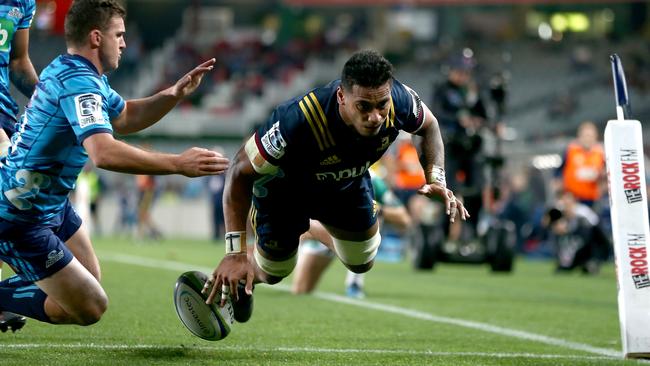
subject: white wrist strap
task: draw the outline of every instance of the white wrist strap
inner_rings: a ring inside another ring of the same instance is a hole
[[[428,184],[430,184],[434,183],[446,188],[446,180],[445,171],[442,167],[434,165],[431,170],[431,171],[428,172],[426,179]]]
[[[227,232],[225,235],[225,251],[226,255],[231,254],[237,254],[246,253],[246,231],[236,231],[234,232]]]

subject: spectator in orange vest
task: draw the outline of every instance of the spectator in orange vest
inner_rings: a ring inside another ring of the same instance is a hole
[[[562,164],[556,171],[555,175],[556,179],[555,184],[556,191],[565,191],[570,193],[579,201],[591,207],[600,199],[604,188],[605,179],[605,158],[603,146],[599,142],[599,134],[596,125],[590,121],[586,121],[580,124],[577,134],[577,138],[568,145],[564,153]]]

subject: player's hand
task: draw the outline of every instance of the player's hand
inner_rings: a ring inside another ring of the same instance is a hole
[[[194,147],[185,151],[177,157],[176,163],[179,174],[189,177],[195,177],[209,175],[216,175],[224,173],[229,164],[229,160],[220,153],[202,148]]]
[[[181,78],[175,84],[172,88],[172,94],[179,99],[184,97],[190,94],[196,90],[200,84],[203,77],[207,72],[213,69],[213,65],[217,61],[213,58],[196,67]]]
[[[209,291],[209,295],[206,301],[207,304],[212,304],[217,296],[221,293],[220,302],[220,306],[224,306],[227,300],[227,292],[229,292],[236,302],[238,299],[237,287],[240,280],[244,280],[246,283],[245,287],[248,294],[252,294],[252,288],[254,277],[254,268],[252,264],[245,253],[239,254],[229,254],[224,257],[214,271],[210,279],[206,284],[203,291],[204,294]],[[223,291],[227,288],[228,291]]]
[[[442,201],[445,205],[446,214],[450,216],[450,222],[454,222],[459,213],[462,220],[465,220],[470,217],[469,213],[461,201],[457,200],[452,191],[443,186],[433,183],[435,184],[426,184],[418,190],[418,193],[428,197],[437,199]]]

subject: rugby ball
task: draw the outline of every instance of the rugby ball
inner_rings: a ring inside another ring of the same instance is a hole
[[[231,302],[227,301],[225,307],[219,307],[218,300],[213,304],[209,305],[205,303],[206,296],[200,293],[203,287],[208,278],[206,274],[198,271],[189,271],[182,274],[176,282],[174,292],[174,302],[176,311],[180,320],[191,333],[203,339],[211,341],[215,341],[223,339],[230,333],[232,325],[234,321],[233,314],[234,314]]]

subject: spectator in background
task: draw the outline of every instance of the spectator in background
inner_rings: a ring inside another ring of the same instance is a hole
[[[544,224],[549,230],[549,241],[555,251],[557,259],[557,271],[566,271],[579,268],[586,274],[597,274],[603,261],[607,260],[609,253],[610,241],[600,227],[598,215],[588,206],[578,201],[571,192],[565,191],[560,194],[555,208],[549,210],[544,220]]]
[[[414,197],[422,197],[417,194],[418,189],[426,183],[424,172],[420,164],[418,151],[413,143],[409,134],[401,133],[398,138],[394,146],[388,151],[392,154],[386,154],[383,160],[388,171],[387,175],[392,181],[393,190],[400,201],[406,205],[410,210],[410,200]]]
[[[442,83],[434,86],[434,94],[431,110],[438,120],[445,145],[445,157],[447,178],[447,183],[451,190],[457,193],[459,197],[463,202],[470,215],[467,222],[475,231],[477,226],[479,214],[482,207],[482,191],[484,184],[482,154],[483,140],[480,134],[487,118],[487,113],[484,102],[480,95],[478,87],[471,76],[476,64],[474,58],[463,55],[451,60],[447,79]],[[461,221],[449,228],[449,239],[455,240],[459,239]]]
[[[156,177],[151,175],[136,175],[136,184],[138,192],[138,222],[137,237],[141,239],[150,239],[157,240],[162,238],[162,234],[153,221],[151,214],[151,210],[156,197],[156,193],[157,186],[156,181]]]
[[[104,183],[103,181],[95,169],[93,164],[89,160],[84,167],[78,178],[78,182],[82,181],[87,185],[89,210],[91,224],[88,226],[92,228],[92,233],[96,235],[101,235],[101,226],[98,215],[98,209],[101,198],[102,191],[104,190]]]
[[[601,197],[606,183],[605,179],[606,175],[605,170],[605,158],[603,146],[599,142],[599,134],[596,125],[590,121],[585,121],[578,126],[577,138],[573,141],[569,143],[563,155],[562,163],[555,172],[555,176],[554,187],[557,192],[565,191],[570,193],[580,202],[594,209],[594,205]]]

